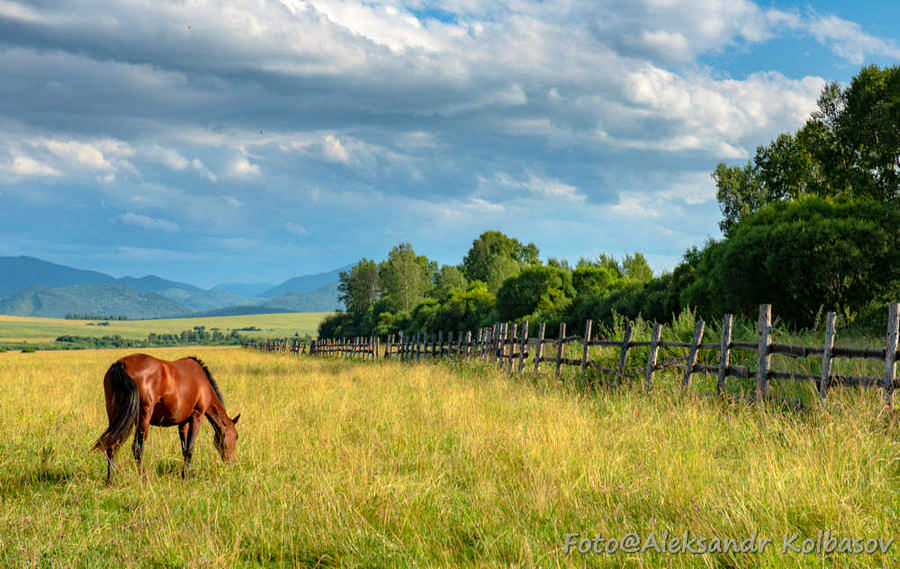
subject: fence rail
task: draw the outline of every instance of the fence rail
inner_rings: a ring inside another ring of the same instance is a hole
[[[820,398],[824,398],[829,388],[836,386],[866,386],[883,388],[885,406],[892,406],[894,390],[897,386],[898,338],[900,334],[900,304],[890,303],[888,311],[887,333],[884,349],[834,348],[836,315],[832,311],[826,315],[825,343],[822,347],[799,346],[773,343],[771,305],[760,305],[757,342],[732,341],[733,315],[726,315],[722,321],[722,336],[718,342],[702,342],[705,326],[704,321],[697,321],[691,342],[662,341],[662,325],[654,323],[650,341],[632,341],[633,329],[629,324],[622,339],[592,339],[592,321],[586,321],[584,334],[567,336],[565,323],[560,324],[556,339],[546,337],[546,325],[540,324],[536,338],[529,335],[529,322],[524,322],[520,330],[516,323],[498,323],[475,332],[398,334],[383,338],[372,336],[349,339],[321,338],[306,344],[297,340],[271,340],[244,346],[257,350],[365,360],[396,359],[407,362],[443,358],[490,361],[511,373],[522,373],[527,368],[537,372],[543,369],[541,364],[549,364],[558,378],[563,366],[578,367],[583,378],[593,369],[614,383],[641,376],[646,391],[652,390],[656,372],[664,369],[683,368],[682,387],[690,388],[694,374],[702,373],[717,376],[716,392],[725,393],[728,378],[756,379],[756,397],[766,397],[770,380],[815,381]],[[870,359],[884,362],[884,375],[879,377],[832,374],[834,359]],[[774,354],[794,358],[821,357],[821,373],[816,375],[771,370],[771,359]],[[591,359],[591,347],[618,348],[620,352],[615,368],[605,367]],[[757,369],[729,364],[734,351],[756,352]],[[627,369],[628,353],[635,348],[648,348],[646,362],[640,367]],[[697,363],[702,350],[718,351],[718,365]],[[660,361],[659,357],[661,348],[687,349],[687,354]],[[579,358],[566,357],[566,348],[574,344],[581,346]]]

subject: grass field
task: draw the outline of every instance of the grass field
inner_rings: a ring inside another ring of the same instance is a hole
[[[329,313],[282,313],[276,314],[168,319],[109,321],[109,325],[99,326],[99,321],[20,317],[0,315],[0,342],[49,342],[62,335],[71,335],[96,337],[116,335],[132,339],[144,339],[150,333],[177,333],[201,325],[208,329],[219,328],[224,332],[253,326],[261,330],[243,333],[254,337],[271,338],[292,336],[296,333],[315,335],[319,324]]]
[[[360,363],[251,352],[236,348],[152,349],[153,354],[173,358],[192,353],[205,359],[220,383],[230,415],[241,412],[237,463],[225,466],[215,457],[208,424],[201,432],[189,480],[180,479],[181,458],[176,430],[151,428],[145,454],[147,478],[141,482],[125,449],[120,452],[114,487],[104,488],[105,457],[87,451],[105,426],[101,375],[121,351],[0,353],[0,567],[278,568],[315,567],[896,567],[900,556],[900,440],[895,417],[881,412],[879,391],[836,390],[818,411],[797,412],[680,394],[677,375],[662,375],[652,396],[627,388],[593,392],[538,376],[509,378],[484,365]],[[635,553],[579,553],[595,546],[594,536],[623,541],[629,533],[658,547]],[[717,548],[713,539],[754,540],[757,552],[691,553],[665,539],[689,533],[688,548]],[[875,547],[875,553],[803,553],[824,531],[821,547]]]

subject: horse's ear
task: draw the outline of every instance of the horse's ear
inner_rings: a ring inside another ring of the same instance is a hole
[[[238,421],[240,417],[240,414],[238,414],[232,419],[232,423],[236,424]]]

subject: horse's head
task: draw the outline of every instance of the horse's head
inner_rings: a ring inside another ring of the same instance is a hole
[[[237,439],[238,435],[235,425],[240,417],[240,413],[232,419],[228,419],[223,422],[222,428],[215,431],[214,438],[214,444],[224,462],[228,463],[234,459]]]

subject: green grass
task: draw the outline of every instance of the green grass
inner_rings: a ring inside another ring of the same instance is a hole
[[[570,380],[558,382],[545,376],[506,377],[487,365],[360,363],[217,348],[151,350],[170,358],[192,353],[204,358],[220,383],[230,414],[242,413],[237,464],[223,466],[213,452],[209,426],[200,433],[192,477],[180,480],[181,459],[176,430],[152,428],[146,447],[147,480],[140,481],[125,449],[120,452],[114,487],[104,488],[105,458],[87,450],[105,426],[101,377],[119,351],[0,354],[0,567],[272,567],[896,567],[899,547],[895,542],[886,554],[824,555],[782,552],[783,537],[798,533],[797,545],[827,529],[840,537],[883,539],[900,538],[900,431],[893,416],[882,413],[877,390],[836,390],[818,411],[798,412],[680,393],[678,375],[661,375],[651,397],[631,388],[589,391]],[[564,553],[565,536],[661,536],[665,533],[723,539],[770,538],[775,542],[756,554]]]
[[[292,336],[296,333],[316,335],[318,325],[329,313],[280,313],[274,314],[192,318],[110,321],[108,325],[98,325],[101,321],[19,317],[0,315],[0,342],[49,342],[62,335],[71,335],[99,337],[117,335],[131,339],[144,339],[150,333],[177,333],[198,326],[204,326],[208,329],[218,328],[225,332],[237,328],[256,327],[261,331],[241,332],[247,336],[269,338],[281,338]]]

